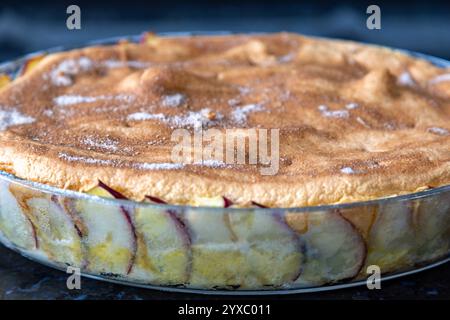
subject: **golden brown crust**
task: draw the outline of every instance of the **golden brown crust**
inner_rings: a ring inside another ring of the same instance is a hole
[[[321,40],[282,33],[257,36],[236,35],[232,36],[169,38],[150,37],[144,44],[122,43],[116,46],[92,47],[47,56],[33,69],[0,91],[0,112],[5,112],[0,137],[0,168],[23,178],[73,190],[85,191],[96,185],[98,178],[133,199],[140,200],[148,193],[174,203],[188,203],[193,197],[223,195],[240,204],[248,204],[253,200],[269,206],[287,207],[348,202],[409,193],[429,187],[444,185],[450,183],[450,92],[449,69],[440,69],[426,62],[391,50],[348,42]],[[224,117],[209,122],[208,127],[225,128],[280,128],[280,171],[274,176],[262,176],[255,165],[234,165],[223,167],[188,165],[181,169],[158,170],[144,164],[171,163],[171,134],[174,127],[189,127],[190,121],[174,121],[176,117],[198,112],[206,107]],[[247,114],[242,122],[232,118],[233,109],[252,104],[261,105],[262,109]],[[152,114],[154,119],[129,118],[136,113]],[[5,120],[17,115],[22,121]]]

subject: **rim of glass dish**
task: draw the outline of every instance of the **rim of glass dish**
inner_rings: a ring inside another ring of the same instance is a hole
[[[226,208],[216,207],[164,204],[157,204],[125,199],[106,198],[72,190],[55,187],[41,183],[23,179],[4,171],[0,170],[0,178],[49,194],[73,198],[76,198],[100,202],[110,205],[117,205],[131,207],[149,207],[168,210],[182,210],[186,209],[199,210],[207,209],[208,211],[223,212],[224,209],[230,212],[241,212],[250,210],[263,212],[276,210],[293,212],[328,211],[363,206],[370,206],[383,204],[391,202],[399,202],[419,199],[448,192],[450,192],[450,185],[446,185],[421,191],[399,195],[382,197],[368,200],[343,203],[296,207],[238,208],[230,207]],[[24,63],[32,57],[96,45],[109,45],[116,44],[118,41],[125,40],[136,43],[141,41],[143,33],[136,35],[128,35],[118,36],[94,40],[79,44],[67,46],[58,46],[30,53],[22,56],[16,59],[0,63],[0,73],[10,74],[14,80],[16,74],[22,68]],[[357,42],[366,45],[385,48],[406,54],[413,57],[423,59],[441,68],[450,67],[450,61],[437,57],[413,51],[384,46],[362,42]],[[236,32],[222,31],[185,31],[181,32],[167,32],[155,33],[159,36],[164,37],[203,36],[214,36],[240,34]],[[344,39],[313,36],[307,35],[311,38],[353,42]],[[247,32],[244,34],[256,35],[269,33],[263,32]]]

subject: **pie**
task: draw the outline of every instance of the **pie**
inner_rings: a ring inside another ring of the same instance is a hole
[[[409,200],[398,200],[393,197],[450,185],[450,68],[440,68],[423,59],[390,49],[344,41],[317,39],[289,33],[249,35],[162,37],[147,33],[140,43],[122,41],[113,45],[100,45],[30,58],[15,80],[0,75],[0,170],[26,181],[103,197],[134,200],[129,202],[112,203],[76,193],[54,193],[0,178],[0,235],[4,243],[55,264],[79,266],[88,273],[154,285],[182,285],[194,288],[262,289],[310,287],[363,278],[367,266],[377,265],[383,273],[393,273],[441,259],[450,251],[450,195],[448,191]],[[266,163],[250,163],[250,149],[244,151],[247,162],[231,162],[201,157],[194,161],[173,161],[174,132],[185,132],[191,137],[213,129],[218,134],[267,130],[277,133],[278,145],[277,172],[267,175],[261,173]],[[301,210],[303,206],[351,204],[347,206]],[[352,203],[383,198],[380,202]],[[205,207],[222,207],[216,213]],[[187,206],[164,208],[166,204]]]

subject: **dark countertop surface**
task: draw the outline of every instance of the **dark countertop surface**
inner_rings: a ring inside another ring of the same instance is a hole
[[[85,278],[81,278],[81,290],[68,290],[66,286],[67,274],[33,262],[8,249],[0,244],[0,299],[47,299],[51,300],[62,299],[88,300],[93,299],[160,300],[177,300],[208,299],[219,300],[224,298],[224,296],[214,295],[205,295],[181,293],[171,293],[119,285]],[[284,295],[277,296],[277,300],[284,299],[314,300],[323,299],[379,300],[404,299],[450,299],[450,262],[438,267],[415,274],[383,282],[380,290],[369,290],[363,286],[324,292],[302,294]],[[274,296],[259,296],[258,299],[273,299]],[[248,299],[250,296],[235,296],[236,299]],[[230,296],[225,296],[229,300]]]

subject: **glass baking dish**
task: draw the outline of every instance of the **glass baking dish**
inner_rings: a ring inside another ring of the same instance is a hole
[[[231,208],[175,206],[106,198],[52,187],[20,179],[10,174],[0,171],[0,241],[8,247],[35,261],[63,270],[70,266],[79,268],[84,276],[125,284],[163,290],[229,294],[258,294],[293,293],[326,290],[364,284],[372,271],[367,271],[368,267],[375,265],[381,272],[383,280],[423,270],[448,261],[450,249],[450,185],[411,194],[355,203],[297,208]],[[14,78],[29,60],[36,56],[63,49],[55,48],[0,65],[0,73]],[[439,66],[450,66],[450,62],[416,53],[408,53],[426,59]],[[87,44],[114,44],[120,39],[115,38]],[[139,41],[139,36],[125,37],[129,41]]]

